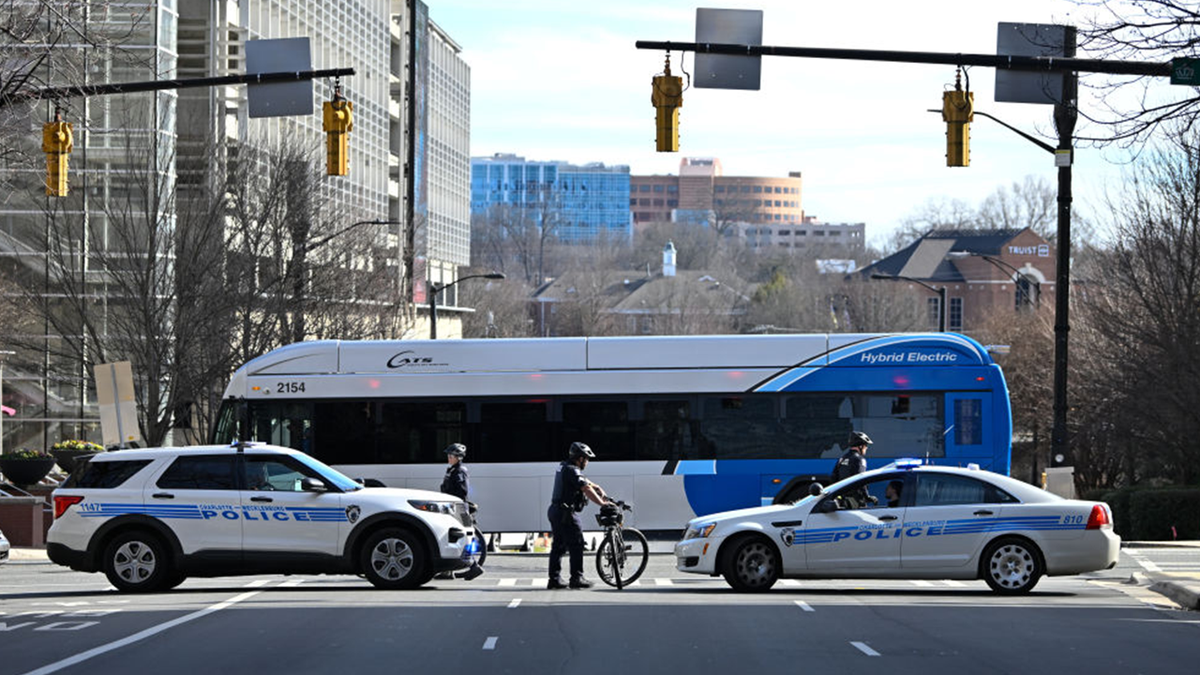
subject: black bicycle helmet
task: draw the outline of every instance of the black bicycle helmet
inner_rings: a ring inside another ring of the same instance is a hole
[[[873,444],[873,442],[868,435],[860,431],[852,431],[849,436],[848,447],[868,446]]]
[[[458,457],[460,460],[464,458],[467,452],[466,446],[460,443],[454,443],[446,447],[444,451],[446,455],[452,455]]]
[[[569,450],[569,458],[573,460],[581,456],[585,457],[589,459],[595,459],[595,454],[587,444],[580,442],[573,442]]]

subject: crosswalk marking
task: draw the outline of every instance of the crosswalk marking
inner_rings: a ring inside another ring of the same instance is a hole
[[[507,607],[508,608],[515,608],[519,606],[521,602],[521,599],[517,598],[512,600]]]
[[[795,601],[795,604],[800,607],[803,611],[808,612],[812,612],[816,611],[807,603],[802,601]]]
[[[658,586],[671,586],[674,584],[670,578],[656,578],[654,583]]]
[[[514,578],[503,578],[499,580],[498,586],[504,587],[508,587],[515,586],[518,580]]]
[[[919,579],[917,580],[912,580],[913,584],[920,587],[932,587],[933,585],[931,581]]]

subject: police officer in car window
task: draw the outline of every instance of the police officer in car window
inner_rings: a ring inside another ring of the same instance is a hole
[[[454,496],[466,501],[470,489],[468,471],[463,463],[467,450],[466,446],[460,443],[453,443],[443,450],[447,456],[448,466],[440,488],[442,493]],[[483,570],[476,561],[469,568],[458,577],[468,580],[471,580],[483,574]],[[450,578],[455,576],[449,572],[438,574],[438,578]]]
[[[847,442],[849,449],[839,459],[835,465],[832,478],[835,483],[867,471],[867,464],[865,456],[869,445],[873,444],[872,440],[865,433],[858,431],[851,431]],[[864,489],[846,494],[844,502],[839,505],[843,508],[860,508],[866,505],[869,499]]]
[[[585,478],[583,472],[589,460],[595,457],[593,451],[583,442],[575,442],[570,446],[568,459],[561,463],[556,473],[551,503],[548,510],[548,517],[551,524],[553,540],[549,556],[549,572],[548,589],[589,589],[593,584],[583,577],[584,540],[580,515],[589,500],[601,505],[608,499],[599,486]],[[570,584],[563,582],[561,577],[562,557],[565,552],[569,552],[570,566]]]

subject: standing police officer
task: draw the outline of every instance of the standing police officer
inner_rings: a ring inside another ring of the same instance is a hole
[[[607,498],[602,488],[583,477],[583,472],[589,460],[595,457],[593,451],[583,442],[575,442],[570,446],[568,459],[561,463],[556,473],[551,503],[548,510],[553,539],[549,557],[549,574],[548,589],[586,589],[594,585],[583,577],[584,540],[580,515],[588,500],[603,505]],[[570,584],[564,584],[561,577],[562,557],[565,552],[569,552],[570,564]]]
[[[448,466],[440,488],[442,493],[449,494],[466,501],[470,489],[468,472],[463,463],[467,450],[466,446],[460,443],[453,443],[443,450],[447,456]],[[471,580],[483,574],[483,570],[477,562],[473,562],[470,568],[460,575],[462,579]],[[444,573],[438,578],[451,578],[453,573]]]

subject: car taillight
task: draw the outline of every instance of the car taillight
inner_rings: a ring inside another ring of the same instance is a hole
[[[54,496],[54,517],[56,520],[62,516],[70,506],[80,503],[84,500],[84,496]]]
[[[1104,505],[1096,504],[1093,507],[1086,526],[1087,530],[1099,529],[1104,526],[1111,526],[1111,521],[1107,509]]]

